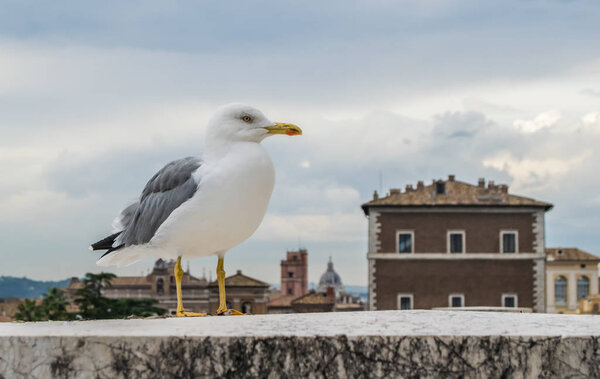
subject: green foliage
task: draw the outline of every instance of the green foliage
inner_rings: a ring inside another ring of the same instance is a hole
[[[67,312],[68,303],[64,292],[57,288],[50,288],[47,293],[42,295],[43,299],[41,306],[42,310],[45,315],[46,319],[51,320],[70,320],[74,318],[73,314]]]
[[[111,305],[112,301],[101,294],[103,290],[111,286],[110,282],[116,275],[104,272],[99,274],[87,273],[85,278],[82,281],[83,287],[77,290],[75,302],[79,307],[79,315],[85,319],[107,319],[114,318]]]
[[[120,318],[127,317],[131,315],[146,317],[164,314],[167,310],[153,306],[159,302],[153,299],[111,299],[112,301],[111,310],[113,314],[114,318]]]
[[[110,288],[111,280],[116,276],[111,273],[102,273],[98,274],[88,273],[82,281],[83,287],[77,290],[74,301],[79,307],[79,313],[69,313],[67,309],[69,304],[63,291],[57,288],[51,288],[43,297],[42,303],[38,304],[32,300],[26,299],[24,303],[20,304],[15,316],[16,320],[29,321],[56,320],[72,320],[76,318],[89,319],[107,319],[124,318],[132,315],[144,317],[164,314],[166,310],[154,306],[159,302],[153,299],[112,299],[106,298],[102,294],[105,289]]]
[[[26,321],[40,321],[45,320],[42,308],[36,304],[34,300],[25,299],[24,303],[20,304],[17,312],[14,316],[17,320]]]

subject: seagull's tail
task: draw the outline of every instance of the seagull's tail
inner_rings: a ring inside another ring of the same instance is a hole
[[[114,266],[121,267],[130,265],[144,258],[148,255],[148,249],[143,246],[132,246],[110,251],[104,254],[96,263],[99,266]]]

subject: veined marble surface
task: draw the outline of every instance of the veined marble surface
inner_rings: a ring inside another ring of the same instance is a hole
[[[361,377],[476,378],[514,377],[519,378],[556,377],[585,378],[600,377],[600,316],[556,315],[479,312],[425,311],[387,311],[382,312],[332,313],[213,317],[181,319],[176,318],[69,322],[9,323],[0,324],[0,378],[197,378],[202,377],[331,378]]]
[[[486,336],[490,335],[515,336],[600,336],[600,316],[520,313],[437,311],[416,310],[412,311],[392,311],[290,314],[216,317],[143,319],[21,323],[0,323],[0,336],[185,336],[333,336],[342,334],[349,336],[437,336],[441,335],[460,336]]]

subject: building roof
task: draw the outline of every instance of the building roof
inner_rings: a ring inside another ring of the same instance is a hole
[[[321,275],[319,282],[318,291],[321,292],[326,292],[327,287],[333,287],[336,291],[340,291],[344,289],[341,278],[338,273],[334,270],[332,261],[330,256],[330,259],[328,263],[326,272]]]
[[[263,287],[267,288],[271,286],[269,284],[242,274],[242,270],[237,270],[236,274],[225,278],[225,287]],[[218,286],[217,281],[214,281],[209,284],[209,287],[214,287]]]
[[[271,300],[268,304],[269,307],[290,307],[292,302],[295,298],[295,296],[293,295],[283,295],[285,296],[280,296]]]
[[[111,286],[130,285],[146,285],[150,286],[151,284],[149,278],[146,276],[118,276],[112,279],[111,280]]]
[[[325,293],[311,291],[307,294],[297,298],[292,301],[291,304],[334,304],[334,300]]]
[[[407,185],[405,191],[398,189],[391,189],[387,196],[379,198],[376,191],[372,200],[362,205],[363,211],[368,215],[370,207],[430,207],[434,206],[447,207],[465,206],[506,207],[538,207],[547,210],[553,208],[552,204],[521,196],[509,194],[507,185],[497,185],[491,180],[486,187],[484,179],[480,179],[478,185],[457,181],[452,174],[447,180],[437,180],[426,186],[421,180],[414,189],[412,185]]]
[[[577,248],[560,248],[545,248],[547,262],[548,261],[581,261],[596,262],[600,262],[600,257],[581,250]]]

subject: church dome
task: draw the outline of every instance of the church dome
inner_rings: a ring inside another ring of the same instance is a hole
[[[330,258],[328,263],[326,272],[321,275],[319,282],[318,291],[321,292],[326,292],[328,287],[332,287],[335,288],[336,294],[344,289],[341,278],[335,271],[333,267],[333,263]]]

